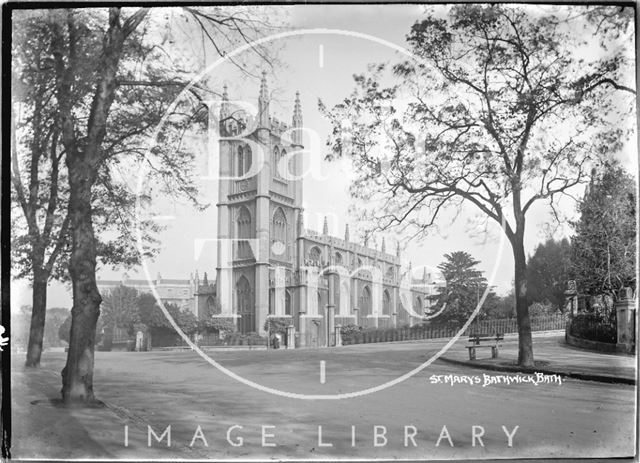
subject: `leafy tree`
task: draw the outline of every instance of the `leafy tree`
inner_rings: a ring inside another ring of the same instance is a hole
[[[549,303],[556,309],[562,311],[564,307],[564,292],[570,277],[571,265],[570,261],[571,245],[568,239],[564,238],[559,241],[549,238],[546,242],[539,244],[528,260],[527,267],[527,278],[529,303]]]
[[[138,310],[136,316],[135,323],[141,323],[149,327],[168,327],[170,326],[166,318],[157,305],[157,302],[154,295],[147,293],[140,294],[137,302]]]
[[[46,293],[48,281],[54,270],[58,257],[67,244],[65,239],[68,220],[58,215],[60,209],[59,204],[61,168],[61,158],[59,146],[59,132],[55,130],[55,109],[47,101],[46,95],[52,71],[43,58],[50,55],[50,47],[42,38],[41,31],[25,24],[14,28],[14,46],[12,50],[12,90],[13,96],[11,132],[12,172],[12,204],[21,211],[25,220],[12,228],[12,254],[19,270],[17,277],[30,276],[33,290],[30,330],[27,352],[26,366],[33,367],[39,364],[42,350],[46,313]],[[23,149],[19,150],[18,141],[19,137]],[[19,151],[24,152],[24,156],[19,156]],[[22,173],[20,159],[24,168]]]
[[[486,310],[486,314],[487,318],[493,319],[512,318],[515,314],[515,291],[513,288],[505,295],[500,297],[496,296],[496,301],[495,305],[491,307]]]
[[[17,14],[14,25],[12,63],[12,92],[13,96],[11,136],[12,161],[11,165],[12,201],[15,217],[11,230],[12,236],[11,250],[13,259],[12,270],[16,278],[28,278],[32,283],[32,308],[26,366],[35,367],[39,365],[46,325],[47,286],[50,279],[69,280],[67,271],[69,255],[68,177],[64,168],[65,150],[61,142],[61,128],[59,123],[55,90],[51,83],[54,79],[54,70],[51,65],[53,50],[47,23],[42,20],[44,14]],[[136,197],[103,168],[93,192],[92,201],[99,259],[102,264],[131,266],[139,263],[141,257],[130,232]],[[139,221],[143,242],[148,246],[154,244],[153,234],[161,227],[150,221]],[[154,253],[155,248],[149,248],[147,257]]]
[[[68,212],[70,253],[68,266],[74,297],[69,353],[62,374],[62,394],[64,403],[93,401],[93,349],[101,299],[96,283],[95,272],[98,255],[102,252],[96,238],[96,218],[93,201],[96,189],[102,181],[114,178],[116,168],[140,161],[149,167],[166,192],[179,193],[198,203],[192,177],[193,157],[178,140],[194,121],[206,119],[206,105],[200,104],[206,89],[198,86],[191,87],[191,101],[185,102],[186,108],[178,106],[166,122],[165,129],[160,135],[161,142],[147,151],[147,137],[164,117],[175,98],[186,86],[186,71],[178,67],[171,54],[155,41],[158,36],[157,21],[163,21],[167,11],[144,8],[128,10],[112,7],[107,10],[89,9],[64,9],[52,10],[30,17],[44,31],[40,38],[46,45],[51,76],[45,80],[55,99],[55,118],[64,155],[68,182]],[[191,19],[195,21],[202,36],[221,55],[238,44],[252,42],[257,31],[266,27],[266,22],[253,14],[250,8],[211,7],[207,9],[186,8],[171,16],[176,21]],[[258,56],[264,57],[260,46],[255,46]],[[115,197],[119,192],[106,188]]]
[[[546,199],[554,213],[559,200],[589,178],[592,161],[619,149],[633,119],[633,75],[620,55],[631,57],[632,34],[615,39],[598,30],[586,17],[572,14],[576,11],[591,12],[588,7],[536,7],[535,14],[525,5],[464,5],[430,8],[426,18],[415,22],[406,38],[415,59],[394,66],[394,76],[388,76],[384,65],[372,66],[368,74],[356,76],[356,90],[330,111],[320,105],[334,127],[329,141],[333,156],[350,156],[357,174],[351,190],[356,198],[362,200],[362,216],[383,231],[392,227],[416,230],[415,236],[425,236],[445,208],[469,206],[488,221],[500,224],[513,251],[516,306],[519,340],[518,364],[531,368],[534,364],[528,303],[524,241],[527,215],[533,205]],[[609,47],[586,54],[585,31],[591,31]],[[619,14],[620,8],[609,7],[606,14]],[[397,83],[389,86],[386,79],[395,79]],[[625,82],[613,81],[624,76]]]
[[[555,314],[560,309],[556,306],[555,306],[548,302],[544,303],[539,302],[535,302],[529,306],[529,312],[533,317],[551,315]]]
[[[605,164],[594,177],[578,209],[581,218],[573,224],[576,234],[572,240],[571,263],[580,291],[591,296],[610,295],[615,299],[619,290],[625,287],[636,288],[636,235],[637,231],[636,214],[636,191],[634,179],[617,164]]]
[[[474,310],[487,287],[487,280],[476,267],[480,262],[472,257],[468,252],[462,251],[445,254],[445,260],[438,267],[448,284],[442,290],[439,304],[447,303],[446,309],[437,318],[437,322],[453,322],[460,326],[466,321]],[[487,302],[495,296],[487,297]]]
[[[131,331],[136,317],[136,313],[138,309],[138,302],[139,294],[136,289],[128,286],[121,285],[109,291],[103,298],[101,309],[101,316],[104,325],[112,330],[115,328],[125,328]]]
[[[214,296],[213,305],[206,304],[205,307],[204,312],[198,321],[198,331],[201,333],[213,331],[222,334],[236,331],[236,326],[235,321],[231,318],[223,318],[219,316],[221,312],[219,300]]]
[[[133,323],[141,323],[152,329],[170,331],[174,331],[173,327],[159,306],[154,296],[148,293],[142,293],[137,299],[137,313],[133,319]],[[187,334],[194,334],[198,329],[198,321],[195,315],[189,309],[182,309],[177,305],[173,303],[165,303],[165,307],[178,326]]]
[[[197,332],[198,328],[198,321],[196,316],[189,310],[185,308],[181,309],[180,307],[175,304],[169,303],[171,304],[166,304],[166,307],[172,317],[176,322],[183,332],[184,331],[186,335],[191,335]]]

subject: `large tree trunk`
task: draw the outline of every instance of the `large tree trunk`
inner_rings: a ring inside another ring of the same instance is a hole
[[[32,298],[32,312],[25,367],[37,367],[40,365],[45,325],[47,297],[47,288],[48,278],[40,271],[34,269],[34,276]]]
[[[62,394],[64,403],[93,401],[93,372],[96,325],[99,316],[101,299],[96,283],[96,246],[92,222],[91,193],[102,160],[101,145],[106,133],[110,108],[114,100],[117,83],[116,76],[125,40],[138,26],[147,14],[149,8],[140,8],[121,25],[120,8],[112,7],[109,11],[109,26],[104,35],[101,66],[97,71],[97,83],[87,123],[86,137],[78,144],[72,108],[69,104],[74,71],[75,48],[69,47],[69,61],[72,67],[67,70],[64,58],[64,38],[59,28],[55,30],[58,34],[54,43],[57,71],[62,80],[58,90],[63,140],[65,147],[70,189],[68,214],[72,239],[72,249],[69,266],[73,292],[72,320],[69,351],[66,365],[62,372],[63,383]],[[67,9],[67,25],[70,36],[75,35],[76,29],[71,12]]]
[[[94,401],[93,383],[94,346],[97,320],[99,316],[101,299],[96,283],[95,273],[96,265],[96,255],[91,204],[91,191],[95,176],[95,171],[89,163],[74,156],[66,155],[69,172],[70,193],[69,200],[69,213],[72,235],[72,251],[69,266],[73,292],[72,323],[70,333],[69,350],[66,364],[62,372],[62,398],[65,403]]]
[[[532,344],[531,327],[527,301],[526,257],[524,250],[523,233],[516,233],[513,243],[512,241],[514,255],[515,267],[515,291],[519,349],[518,356],[518,365],[525,367],[534,367],[534,360]]]

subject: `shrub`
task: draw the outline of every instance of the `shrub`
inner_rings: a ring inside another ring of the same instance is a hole
[[[355,339],[356,335],[362,332],[362,327],[354,324],[348,324],[341,327],[340,332],[343,344],[350,344],[355,343]]]
[[[291,317],[268,317],[265,322],[264,329],[267,333],[272,334],[279,333],[285,335],[288,327],[293,323]]]
[[[236,331],[236,326],[233,318],[224,317],[208,317],[199,321],[198,328],[201,333],[210,332],[220,333],[223,335],[227,333],[231,333]]]
[[[228,333],[225,337],[224,341],[225,345],[233,346],[244,345],[254,346],[262,345],[266,345],[267,341],[266,338],[262,337],[257,333],[254,332],[245,334],[235,332],[233,333]]]
[[[609,343],[616,343],[617,337],[616,327],[608,322],[603,318],[594,314],[578,314],[571,322],[569,333],[572,336],[588,340]]]

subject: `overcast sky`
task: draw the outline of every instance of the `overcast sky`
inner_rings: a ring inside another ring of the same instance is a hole
[[[411,26],[424,13],[421,5],[359,5],[355,6],[315,5],[280,8],[280,17],[287,17],[292,30],[313,29],[331,29],[336,31],[301,34],[274,41],[281,49],[281,59],[284,65],[268,75],[270,88],[275,90],[271,113],[290,124],[295,92],[300,91],[305,126],[314,129],[324,145],[330,126],[318,112],[317,102],[320,97],[329,107],[349,94],[354,86],[352,74],[365,72],[368,63],[395,62],[402,56],[384,41],[399,47],[405,46],[404,38]],[[416,266],[422,264],[437,266],[443,259],[444,254],[465,249],[481,262],[480,267],[488,277],[497,265],[496,279],[492,282],[501,294],[509,289],[513,278],[513,260],[510,247],[507,243],[501,259],[497,260],[500,235],[497,225],[491,224],[489,235],[475,236],[471,231],[475,215],[470,208],[454,219],[453,211],[443,214],[439,227],[429,238],[407,244],[403,255]],[[162,248],[158,257],[148,264],[151,274],[161,273],[166,278],[186,278],[198,268],[201,277],[206,270],[211,277],[215,272],[215,250],[212,244],[204,247],[198,260],[194,256],[194,242],[199,239],[216,237],[217,222],[215,206],[199,214],[187,205],[164,202],[162,210],[176,218],[166,222],[169,227],[161,236]],[[347,212],[352,202],[347,191],[352,173],[348,161],[329,163],[322,161],[324,180],[306,178],[304,184],[304,206],[307,213],[307,228],[321,229],[324,215],[329,216],[329,227],[333,234],[343,236],[345,223],[350,223],[352,240],[356,240],[358,225]],[[230,97],[257,104],[259,81],[239,77],[227,67],[222,66],[210,74],[212,85],[228,83]],[[530,210],[525,246],[530,254],[537,244],[548,236],[548,226],[552,221],[545,204],[540,202]],[[70,307],[70,294],[61,284],[51,283],[48,307]],[[30,297],[24,285],[15,285],[11,300],[14,307],[30,303]],[[632,172],[637,171],[635,152],[631,149],[619,156]],[[204,182],[202,193],[213,205],[217,200],[217,186]],[[99,274],[102,279],[119,279],[123,270],[101,269]],[[402,239],[389,233],[386,237],[387,250],[395,249],[395,239]],[[563,209],[569,216],[575,212],[575,204],[566,203]],[[129,271],[129,276],[143,278],[142,272]],[[565,228],[557,231],[556,238],[569,231]],[[322,158],[325,150],[322,148],[315,156]],[[531,5],[532,12],[541,7]]]

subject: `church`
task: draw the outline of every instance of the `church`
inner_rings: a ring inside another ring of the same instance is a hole
[[[378,249],[351,241],[347,224],[343,237],[330,236],[326,219],[321,233],[305,228],[303,217],[303,161],[299,151],[304,149],[302,140],[303,116],[298,92],[295,97],[291,126],[270,116],[266,74],[263,73],[258,97],[257,114],[252,116],[230,100],[225,86],[219,110],[219,194],[217,206],[218,224],[216,292],[220,303],[216,316],[232,318],[241,333],[265,333],[265,321],[272,316],[289,322],[295,329],[296,346],[334,346],[339,326],[352,325],[383,328],[415,324],[421,320],[429,306],[429,296],[435,294],[438,288],[437,277],[424,272],[421,278],[414,278],[410,268],[401,268],[400,248],[388,253],[384,240]]]

